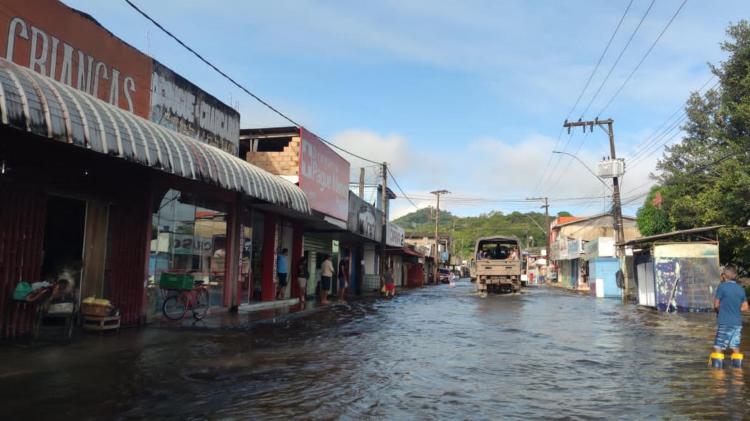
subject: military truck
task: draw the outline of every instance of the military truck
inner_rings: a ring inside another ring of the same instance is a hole
[[[474,275],[476,279],[476,290],[481,293],[497,293],[504,294],[521,292],[521,282],[522,266],[520,242],[516,236],[493,236],[480,238],[476,242],[475,250]]]

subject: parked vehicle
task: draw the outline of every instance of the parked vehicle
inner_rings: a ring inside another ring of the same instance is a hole
[[[481,293],[515,293],[521,290],[521,279],[522,269],[520,241],[515,236],[494,236],[492,237],[484,237],[477,240],[475,248],[474,276],[476,276],[476,290]]]
[[[451,272],[449,269],[445,268],[439,268],[438,270],[438,274],[439,282],[441,283],[448,284],[450,281],[451,276]]]

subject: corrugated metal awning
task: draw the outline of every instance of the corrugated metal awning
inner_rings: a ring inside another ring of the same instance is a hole
[[[621,246],[626,246],[642,244],[652,242],[659,240],[675,239],[683,236],[696,235],[716,231],[725,225],[714,225],[712,226],[700,227],[696,228],[674,231],[671,232],[644,237],[636,238],[632,240],[617,244]]]
[[[57,141],[71,144],[147,166],[186,178],[209,183],[300,212],[309,214],[310,210],[306,196],[298,186],[217,148],[176,132],[116,107],[83,92],[38,74],[4,59],[0,59],[0,115],[2,124]]]

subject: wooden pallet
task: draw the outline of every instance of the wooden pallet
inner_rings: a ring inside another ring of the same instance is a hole
[[[97,331],[118,330],[120,326],[120,316],[93,316],[83,315],[83,328],[86,330]]]

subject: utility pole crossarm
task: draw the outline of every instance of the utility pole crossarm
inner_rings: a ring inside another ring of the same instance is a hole
[[[595,120],[585,121],[578,121],[570,122],[566,120],[563,126],[567,128],[574,127],[586,126],[590,126],[593,124],[612,124],[614,121],[611,119],[602,120],[596,119]]]

